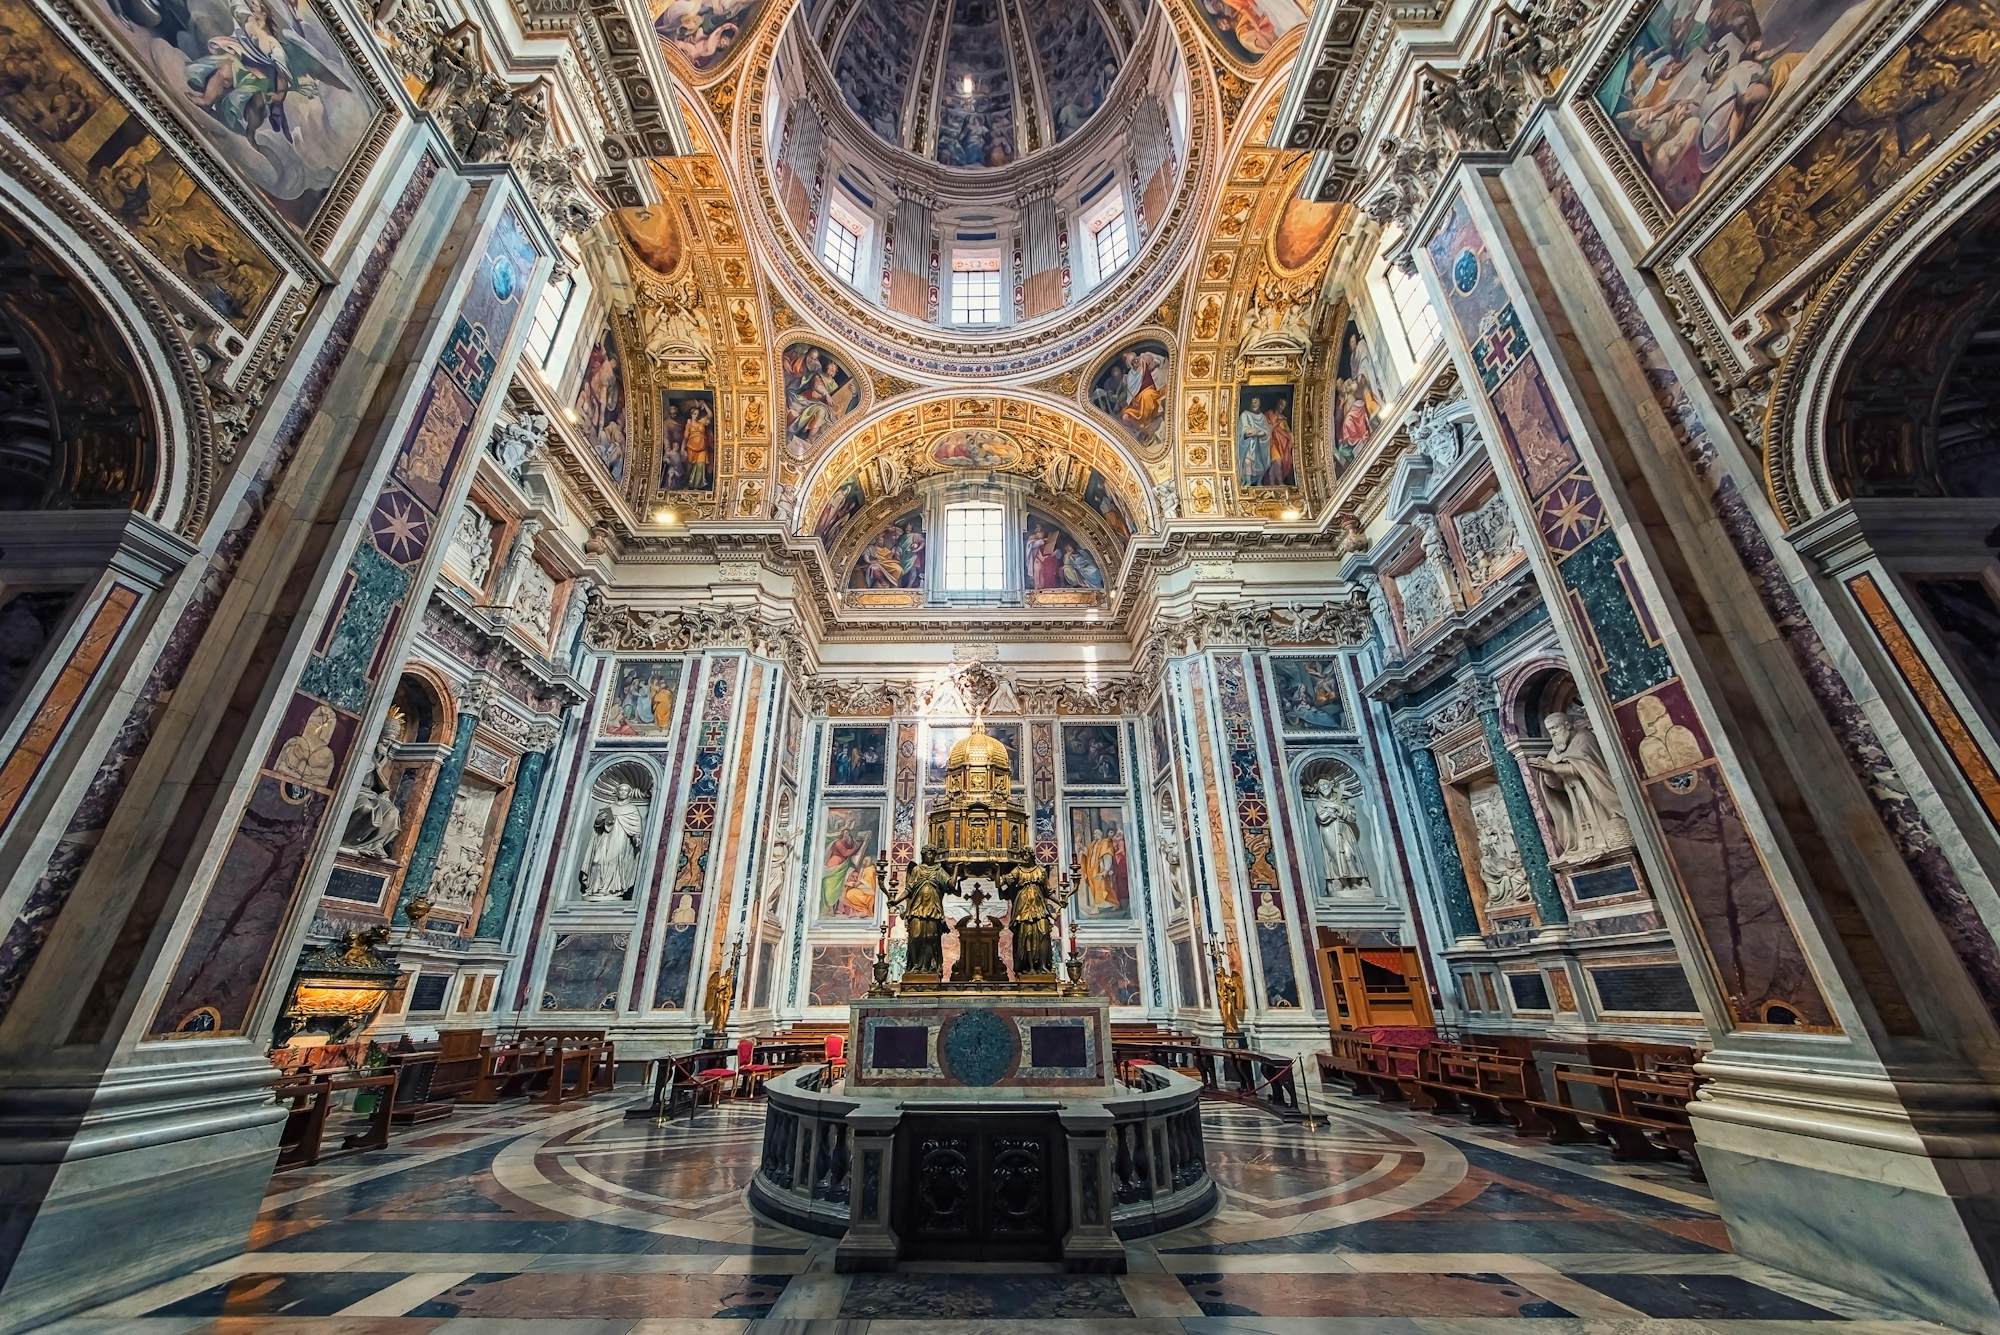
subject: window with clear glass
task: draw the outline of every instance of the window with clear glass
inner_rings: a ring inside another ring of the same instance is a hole
[[[862,236],[860,231],[843,218],[835,216],[829,219],[822,244],[822,257],[832,272],[851,287],[857,283]]]
[[[532,321],[527,350],[535,365],[546,367],[578,286],[573,270],[559,278],[552,278],[542,286]]]
[[[1414,361],[1421,363],[1441,337],[1440,322],[1422,282],[1414,272],[1407,272],[1392,261],[1387,261],[1383,273],[1383,278]],[[1393,232],[1384,240],[1384,254],[1392,252],[1400,237],[1400,232]]]
[[[999,591],[1005,588],[1005,550],[1003,536],[1003,506],[991,503],[965,503],[948,506],[945,512],[945,590],[953,592]]]
[[[1091,234],[1097,274],[1100,280],[1108,277],[1124,266],[1130,257],[1130,239],[1126,220],[1122,209],[1095,227]]]
[[[961,254],[954,257],[952,279],[952,323],[963,325],[996,324],[1000,321],[1001,276],[998,254]]]

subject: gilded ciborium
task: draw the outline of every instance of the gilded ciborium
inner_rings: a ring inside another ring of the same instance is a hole
[[[948,753],[943,797],[927,811],[922,858],[894,867],[882,855],[877,882],[885,888],[891,911],[904,916],[909,958],[898,990],[1015,988],[1025,990],[1063,990],[1055,964],[1061,941],[1060,915],[1074,881],[1074,870],[1054,877],[1034,859],[1027,809],[1014,795],[1011,758],[1005,746],[977,723]],[[1007,903],[1014,934],[1012,977],[989,977],[975,959],[985,959],[985,952],[961,953],[960,966],[948,980],[942,968],[942,938],[946,929],[962,935],[997,932],[997,927],[979,922],[978,901],[995,896]],[[947,928],[943,903],[945,895],[963,895],[974,901],[974,912]]]

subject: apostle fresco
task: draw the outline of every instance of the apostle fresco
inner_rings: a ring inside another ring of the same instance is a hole
[[[1296,486],[1296,452],[1291,413],[1293,390],[1288,386],[1246,386],[1240,387],[1236,434],[1239,485],[1246,487]]]
[[[1024,567],[1026,586],[1033,590],[1076,588],[1102,589],[1105,583],[1103,573],[1096,562],[1077,540],[1053,522],[1030,514],[1024,547]]]
[[[848,582],[851,588],[919,589],[923,587],[926,534],[922,512],[912,512],[887,525],[864,543]]]
[[[1118,422],[1138,444],[1151,444],[1156,438],[1165,418],[1168,371],[1168,350],[1165,344],[1153,339],[1133,344],[1120,352],[1096,375],[1090,395],[1095,407]]]

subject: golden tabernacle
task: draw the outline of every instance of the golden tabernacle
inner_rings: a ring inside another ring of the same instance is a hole
[[[887,889],[889,907],[904,920],[908,943],[906,968],[894,991],[998,988],[1075,993],[1081,990],[1079,961],[1070,960],[1066,984],[1057,973],[1061,915],[1075,880],[1073,871],[1054,878],[1034,859],[1028,813],[1013,791],[1011,758],[1005,746],[977,723],[948,753],[943,799],[928,812],[921,858],[892,868],[884,856],[878,882]],[[1002,964],[997,946],[1001,923],[984,921],[983,906],[994,897],[1006,903],[1014,940],[1011,959]],[[947,929],[960,937],[960,958],[949,979],[944,976],[941,945]],[[945,897],[962,896],[972,903],[972,912],[947,926]],[[876,996],[891,991],[885,959],[878,960]]]

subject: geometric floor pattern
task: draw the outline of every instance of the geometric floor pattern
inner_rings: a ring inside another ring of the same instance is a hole
[[[1224,1201],[1210,1221],[1128,1247],[1127,1275],[1064,1275],[1050,1266],[949,1264],[862,1277],[834,1274],[830,1242],[755,1220],[742,1198],[762,1136],[761,1104],[729,1105],[665,1127],[622,1117],[630,1100],[603,1098],[553,1111],[516,1104],[399,1137],[388,1150],[277,1176],[243,1253],[46,1329],[126,1335],[284,1331],[313,1335],[544,1332],[548,1335],[664,1335],[739,1331],[949,1335],[1102,1331],[1112,1335],[1371,1333],[1584,1332],[1630,1335],[1819,1331],[1871,1335],[1939,1329],[1733,1255],[1709,1198],[1674,1165],[1619,1165],[1589,1148],[1559,1147],[1330,1093],[1313,1126],[1281,1125],[1250,1110],[1214,1104],[1205,1112],[1206,1151]]]

